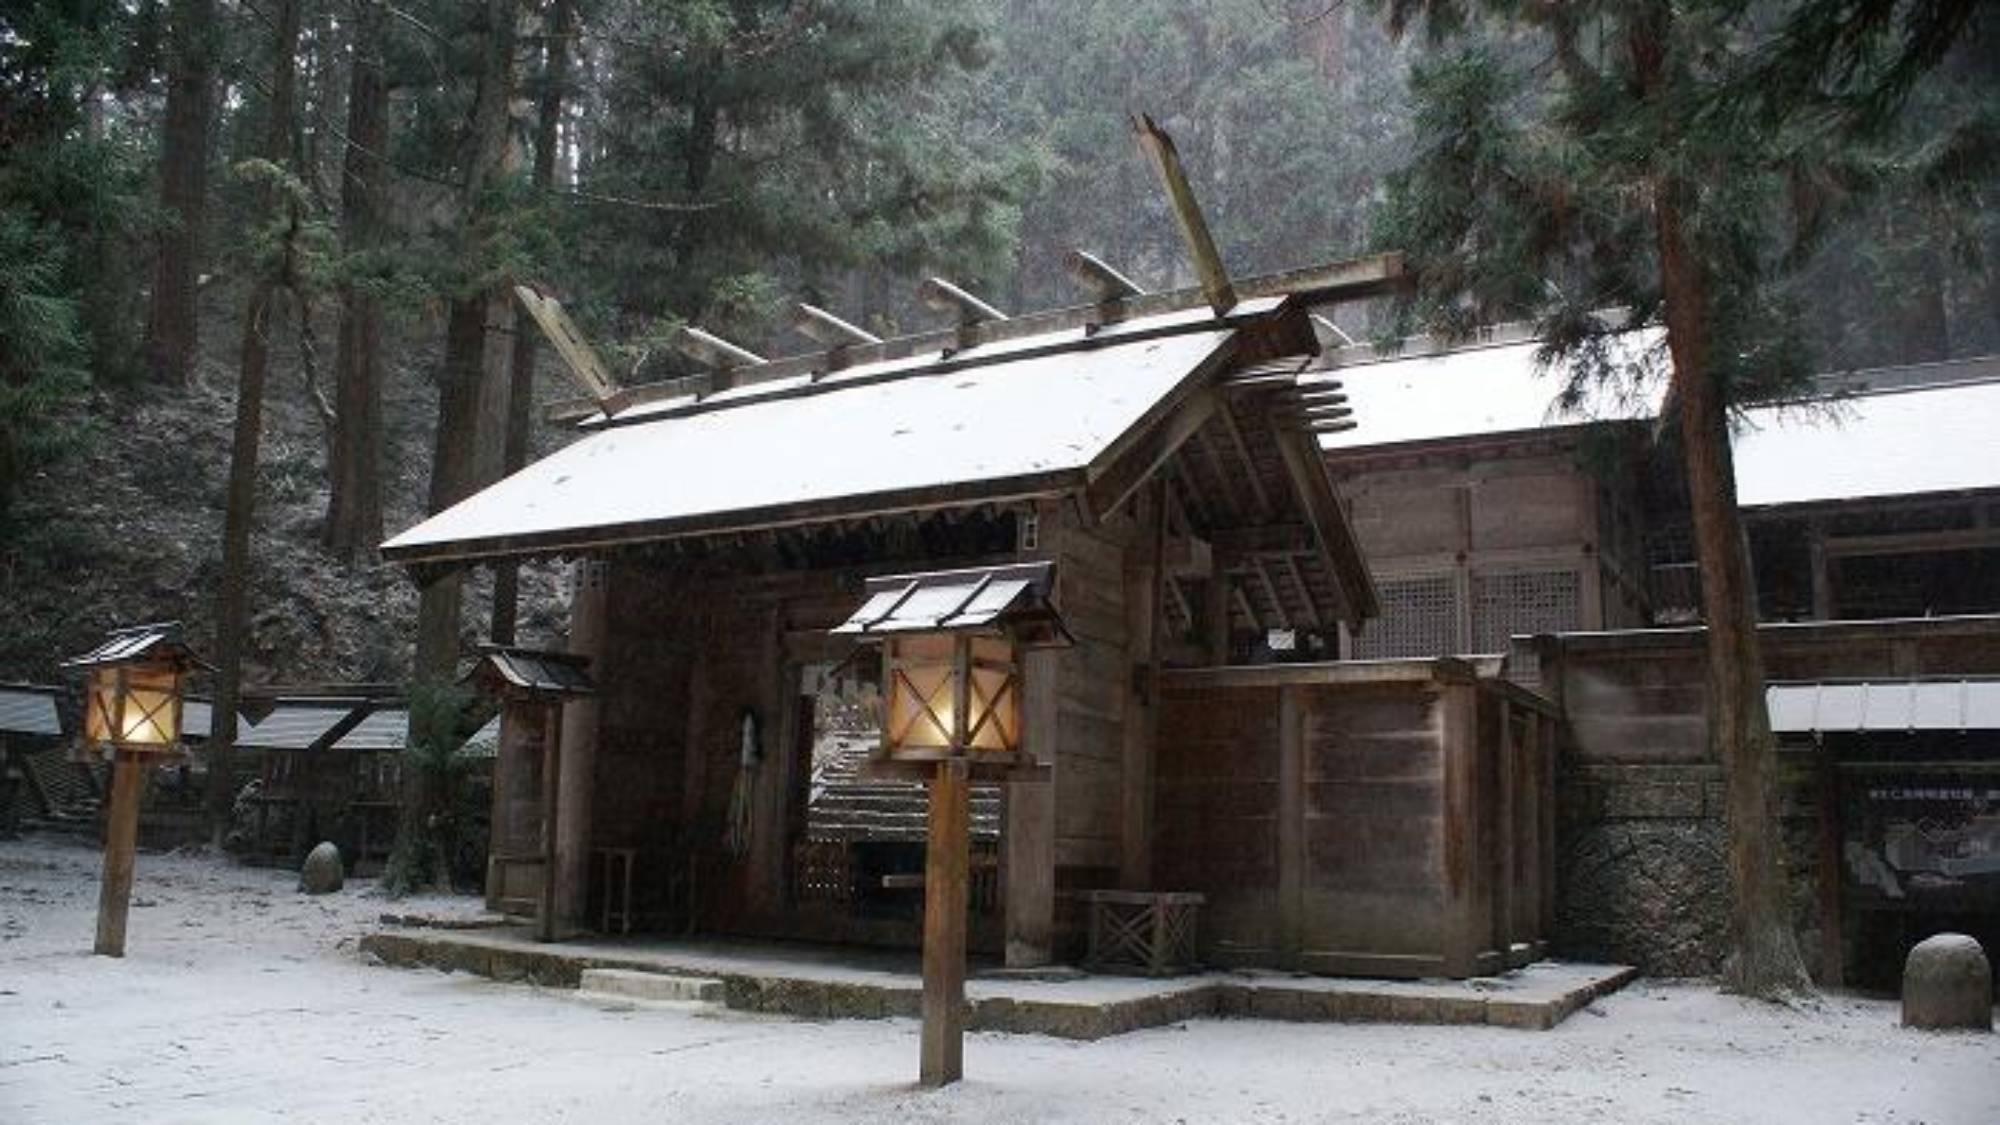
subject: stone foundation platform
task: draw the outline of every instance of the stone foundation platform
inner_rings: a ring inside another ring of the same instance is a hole
[[[1042,979],[973,969],[968,983],[969,1029],[1088,1040],[1205,1017],[1334,1022],[1380,1022],[1481,1025],[1546,1031],[1595,998],[1616,990],[1638,975],[1631,967],[1543,961],[1496,976],[1462,981],[1396,981],[1329,978],[1255,972],[1208,973],[1165,979],[1048,974]],[[633,939],[535,943],[521,927],[479,931],[379,931],[362,938],[361,952],[391,966],[461,971],[500,980],[576,989],[585,969],[617,969],[721,980],[726,1007],[813,1019],[918,1017],[921,977],[915,956],[775,945]]]

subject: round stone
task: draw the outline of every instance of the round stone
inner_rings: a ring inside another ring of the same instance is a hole
[[[1906,960],[1902,994],[1902,1022],[1905,1027],[1928,1029],[1962,1029],[1991,1030],[1993,1018],[1993,984],[1990,965],[1979,942],[1968,935],[1949,933],[1930,937],[1913,947]]]
[[[336,892],[342,889],[344,878],[342,859],[337,846],[330,841],[320,843],[310,851],[301,869],[299,887],[304,892],[315,895]]]

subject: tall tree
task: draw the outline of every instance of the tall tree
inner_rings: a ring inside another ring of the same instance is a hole
[[[986,60],[985,15],[975,3],[883,0],[802,5],[783,0],[625,2],[607,5],[589,28],[603,53],[600,123],[588,133],[582,199],[600,204],[577,212],[560,261],[580,263],[572,301],[615,335],[642,336],[650,325],[696,319],[757,345],[783,309],[780,292],[837,288],[850,279],[943,268],[979,285],[1001,279],[1012,250],[1017,197],[1026,185],[1019,162],[953,134],[945,103]]]
[[[550,0],[543,38],[543,61],[537,98],[532,183],[545,200],[553,189],[565,92],[569,78],[569,42],[575,27],[575,0]],[[533,326],[517,316],[512,341],[502,471],[510,474],[527,464],[533,415],[534,379],[538,341]],[[496,564],[490,638],[496,644],[514,644],[518,614],[519,572],[516,562]]]
[[[198,276],[207,200],[211,106],[214,100],[214,58],[217,33],[215,0],[173,0],[169,6],[169,50],[166,106],[161,136],[160,197],[167,221],[160,234],[148,320],[146,348],[149,373],[156,380],[181,385],[191,379],[198,346]]]
[[[329,458],[329,502],[322,540],[334,556],[351,560],[371,552],[382,539],[382,399],[380,366],[382,345],[383,219],[389,141],[389,92],[385,63],[386,7],[375,0],[357,0],[353,5],[349,92],[341,182],[341,232],[344,255],[339,292],[340,311],[335,368],[335,422]]]
[[[1061,264],[1064,251],[1077,246],[1100,254],[1149,286],[1192,282],[1151,176],[1126,134],[1127,113],[1144,110],[1172,129],[1231,268],[1245,273],[1264,272],[1353,253],[1366,241],[1366,202],[1377,190],[1408,127],[1403,83],[1406,53],[1359,7],[1314,0],[1133,0],[1121,4],[1054,5],[1032,0],[1007,0],[995,31],[994,60],[962,112],[977,131],[997,131],[1015,146],[1042,153],[1049,164],[1040,188],[1023,201],[1017,287],[1023,308],[1068,304],[1078,298]]]
[[[1726,986],[1744,994],[1776,996],[1810,987],[1791,926],[1775,798],[1775,755],[1766,709],[1753,586],[1735,489],[1729,430],[1732,409],[1796,387],[1809,371],[1796,311],[1782,289],[1799,174],[1825,161],[1839,138],[1788,107],[1757,117],[1731,111],[1731,96],[1757,65],[1762,13],[1740,3],[1627,0],[1551,5],[1388,0],[1391,22],[1398,30],[1421,15],[1442,39],[1483,18],[1494,21],[1490,37],[1432,61],[1412,80],[1419,107],[1417,158],[1393,180],[1376,236],[1413,253],[1421,286],[1415,312],[1441,332],[1454,333],[1499,316],[1538,316],[1548,356],[1571,355],[1581,379],[1616,378],[1607,339],[1624,325],[1595,315],[1607,306],[1624,306],[1634,322],[1664,325],[1670,372],[1669,401],[1688,486],[1707,637],[1709,740],[1724,771],[1731,907]],[[1533,67],[1547,76],[1538,84],[1524,78]]]
[[[93,372],[105,383],[121,381],[136,357],[133,310],[141,299],[139,284],[126,264],[139,255],[148,157],[129,135],[106,128],[104,104],[150,83],[153,34],[143,12],[106,0],[21,0],[0,13],[0,190],[0,363],[0,521],[7,518],[16,495],[37,470],[78,443],[73,407],[87,393]]]
[[[207,811],[213,842],[220,845],[230,823],[233,801],[231,762],[236,738],[248,604],[248,586],[265,394],[270,357],[269,334],[281,294],[303,301],[300,255],[305,220],[298,186],[287,171],[294,167],[297,57],[301,23],[301,0],[274,0],[270,8],[270,85],[263,147],[266,163],[256,169],[267,214],[278,233],[265,261],[257,262],[243,322],[236,407],[225,512],[222,572],[217,592],[215,697],[209,743]]]
[[[518,0],[483,0],[466,37],[475,67],[476,85],[461,137],[459,205],[460,274],[448,305],[427,510],[438,513],[463,498],[477,486],[481,408],[486,375],[487,319],[496,302],[496,247],[514,87]],[[460,647],[462,576],[456,572],[435,578],[422,587],[419,597],[413,693],[441,697],[453,684]],[[440,873],[443,859],[431,827],[444,797],[431,770],[406,769],[391,880],[403,888],[428,883]],[[429,706],[412,709],[411,741],[432,753],[452,740],[455,717],[447,707]]]

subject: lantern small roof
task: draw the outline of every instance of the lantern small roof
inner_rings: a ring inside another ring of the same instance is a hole
[[[181,638],[178,621],[133,626],[111,630],[104,641],[89,652],[62,662],[64,667],[86,668],[144,660],[150,661],[169,660],[206,667]]]
[[[1030,615],[1043,619],[1053,615],[1046,602],[1052,586],[1053,567],[1046,561],[988,567],[874,577],[866,581],[866,602],[832,632],[847,635],[872,635],[924,631],[962,631],[1006,623],[1007,619]]]
[[[550,651],[489,645],[483,648],[481,661],[473,676],[491,676],[504,689],[519,692],[554,695],[593,695],[597,688],[585,669],[588,659],[582,655]]]

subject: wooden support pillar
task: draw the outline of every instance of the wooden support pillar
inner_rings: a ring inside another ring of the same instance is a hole
[[[145,765],[131,752],[119,750],[114,758],[110,805],[108,809],[98,916],[94,953],[123,958],[134,869],[139,810],[144,785]]]
[[[1279,689],[1278,803],[1277,820],[1278,944],[1284,964],[1298,968],[1304,947],[1304,892],[1307,857],[1305,833],[1305,732],[1299,687],[1289,686]]]
[[[1505,960],[1514,942],[1526,940],[1526,935],[1517,931],[1513,899],[1518,887],[1517,820],[1519,813],[1517,747],[1513,732],[1513,716],[1509,702],[1502,696],[1494,700],[1498,713],[1499,738],[1494,773],[1495,828],[1494,840],[1499,851],[1496,876],[1492,885],[1494,929],[1493,942]]]
[[[1826,549],[1824,528],[1815,522],[1810,532],[1809,549],[1812,613],[1814,620],[1826,621],[1834,618],[1834,605],[1830,563]]]
[[[963,1076],[969,835],[969,775],[964,761],[939,763],[930,783],[926,847],[920,1082],[933,1088],[955,1082]]]
[[[1556,796],[1561,784],[1558,739],[1559,728],[1554,718],[1538,717],[1538,760],[1543,778],[1539,829],[1542,852],[1540,910],[1541,929],[1545,940],[1553,941],[1555,937],[1557,867]]]
[[[560,925],[558,899],[558,868],[562,797],[561,772],[561,705],[551,704],[544,709],[542,748],[542,812],[541,853],[543,874],[539,887],[535,940],[545,942],[555,941],[565,927]]]
[[[553,869],[544,874],[555,878],[554,917],[561,933],[573,933],[588,926],[588,894],[593,826],[592,809],[595,786],[595,754],[598,741],[600,706],[597,694],[572,698],[562,705],[559,723],[552,723],[548,738],[559,739],[561,748],[557,786],[560,795]],[[595,560],[577,564],[568,651],[590,658],[588,669],[600,684],[606,682],[603,664],[607,629],[608,565]]]
[[[1208,647],[1211,663],[1217,667],[1230,664],[1231,648],[1230,588],[1228,572],[1236,560],[1218,550],[1211,554],[1212,563],[1206,586],[1202,608],[1203,617],[1202,636]]]
[[[1154,791],[1163,571],[1165,537],[1164,498],[1162,489],[1155,486],[1138,506],[1142,535],[1128,551],[1124,577],[1124,601],[1127,629],[1127,654],[1131,669],[1121,724],[1122,756],[1120,884],[1126,890],[1151,890],[1153,849]]]
[[[1542,842],[1540,825],[1545,804],[1552,799],[1552,787],[1542,755],[1542,715],[1529,709],[1524,716],[1520,742],[1516,749],[1521,759],[1525,809],[1520,815],[1521,823],[1518,830],[1525,840],[1525,857],[1521,867],[1521,884],[1517,889],[1522,901],[1519,913],[1525,919],[1524,932],[1530,941],[1545,942],[1550,935],[1541,917],[1542,888],[1552,861]]]
[[[1481,812],[1478,799],[1479,748],[1476,686],[1470,683],[1440,683],[1437,705],[1442,709],[1440,731],[1444,773],[1443,909],[1444,967],[1447,975],[1462,979],[1475,974],[1489,920],[1478,917],[1476,890],[1480,880],[1474,865],[1487,861],[1479,845]]]
[[[1053,775],[1048,780],[1012,780],[1005,782],[1004,825],[1003,829],[1005,962],[1009,968],[1030,968],[1048,965],[1054,960],[1055,930],[1054,900],[1055,882],[1056,786]],[[1036,649],[1023,654],[1023,699],[1024,743],[1042,764],[1053,770],[1056,759],[1058,666],[1062,653],[1053,649]]]
[[[1844,947],[1842,838],[1843,834],[1838,767],[1833,755],[1825,746],[1814,747],[1817,781],[1818,819],[1817,891],[1821,940],[1820,984],[1825,987],[1841,987],[1844,983]]]

